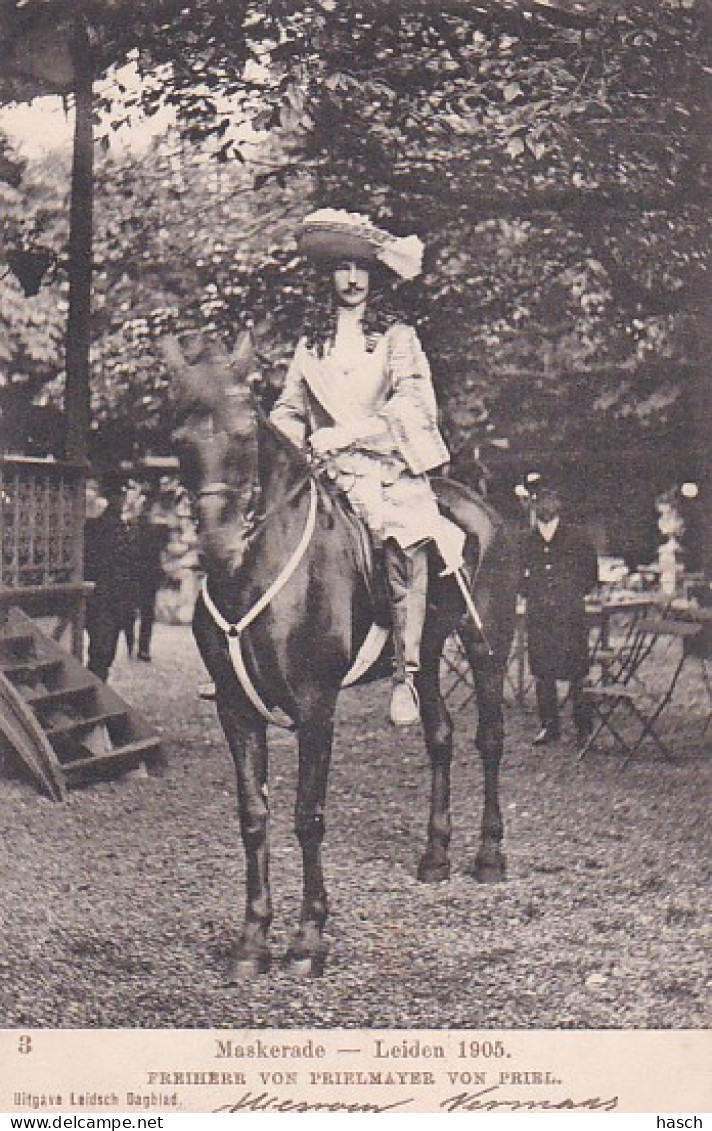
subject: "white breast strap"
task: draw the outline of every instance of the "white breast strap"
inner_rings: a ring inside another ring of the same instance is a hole
[[[283,570],[258,601],[237,624],[232,624],[223,617],[210,596],[206,577],[203,583],[201,593],[205,606],[216,623],[226,635],[231,662],[239,683],[253,706],[266,721],[282,729],[294,730],[293,722],[286,723],[275,715],[264,703],[245,666],[241,645],[241,634],[271,602],[291,578],[305,553],[315,529],[317,508],[317,491],[315,483],[311,481],[310,507],[305,528],[299,543]],[[346,688],[358,680],[378,660],[388,636],[388,630],[374,623],[371,628],[349,671],[343,679],[341,686]]]
[[[254,605],[239,622],[232,624],[225,619],[215,605],[209,593],[207,578],[203,582],[201,593],[207,609],[217,624],[227,636],[230,658],[239,683],[253,706],[265,720],[283,729],[294,729],[294,724],[282,722],[264,703],[247,672],[241,646],[241,635],[284,587],[294,573],[303,558],[315,529],[317,509],[317,489],[314,481],[310,479],[310,504],[306,524],[299,543],[282,571]]]

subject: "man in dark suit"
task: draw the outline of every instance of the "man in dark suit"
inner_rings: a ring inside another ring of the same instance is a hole
[[[111,666],[114,660],[121,631],[134,622],[137,602],[136,556],[132,533],[122,517],[124,486],[120,478],[110,477],[104,483],[103,492],[108,504],[99,517],[89,519],[85,526],[85,560],[84,571],[86,579],[94,582],[94,589],[88,599],[86,621],[89,643],[88,668],[103,681],[107,680]]]
[[[525,541],[523,591],[527,601],[527,629],[529,665],[536,682],[537,703],[542,729],[534,740],[534,745],[545,745],[556,741],[561,736],[557,694],[557,680],[567,681],[570,686],[574,722],[579,743],[584,741],[591,728],[590,710],[582,694],[583,683],[589,668],[588,628],[584,602],[585,595],[594,589],[598,581],[597,557],[593,545],[582,531],[562,518],[560,497],[553,485],[536,473],[529,476],[527,485],[532,508],[532,524]]]
[[[163,577],[162,556],[170,537],[170,530],[168,524],[160,518],[158,491],[153,488],[144,500],[136,525],[136,540],[139,626],[138,649],[138,659],[149,663],[151,659],[150,647],[155,616],[156,597]]]

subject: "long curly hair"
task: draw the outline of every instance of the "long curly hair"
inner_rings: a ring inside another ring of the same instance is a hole
[[[321,358],[334,340],[337,324],[338,306],[333,283],[333,273],[336,263],[326,263],[316,268],[313,273],[314,284],[308,299],[303,325],[303,333],[308,348]],[[369,264],[369,293],[364,314],[363,327],[367,352],[373,352],[380,337],[391,326],[403,317],[395,296],[389,271],[377,264]]]

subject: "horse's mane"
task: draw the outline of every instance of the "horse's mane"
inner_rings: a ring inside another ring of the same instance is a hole
[[[302,448],[297,445],[280,429],[273,423],[262,407],[258,405],[256,411],[258,430],[268,433],[275,442],[287,455],[292,462],[303,472],[305,484],[310,481],[314,482],[321,498],[329,513],[336,505],[340,510],[350,511],[350,507],[343,491],[312,462]]]
[[[344,529],[348,534],[355,567],[370,590],[372,586],[373,568],[371,537],[363,520],[357,515],[344,491],[309,459],[305,452],[274,424],[260,406],[257,410],[258,430],[266,432],[303,474],[301,484],[314,483],[317,489],[318,503],[331,526],[338,516]]]

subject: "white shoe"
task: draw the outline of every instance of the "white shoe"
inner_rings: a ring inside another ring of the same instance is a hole
[[[408,675],[405,679],[394,682],[390,707],[390,720],[393,725],[398,727],[414,725],[420,721],[420,706],[418,693],[412,676]]]

